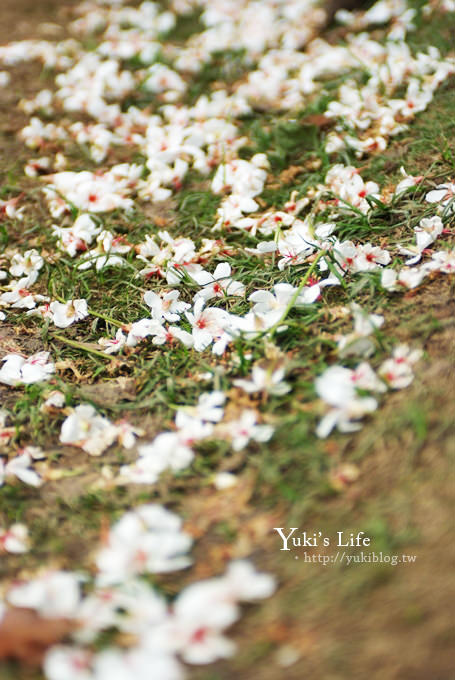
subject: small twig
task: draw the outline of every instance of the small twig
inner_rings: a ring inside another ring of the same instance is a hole
[[[104,359],[110,359],[110,356],[103,352],[89,347],[85,344],[65,337],[59,334],[52,334],[52,339],[55,339],[61,342],[77,349],[81,349],[82,350],[100,357]]]

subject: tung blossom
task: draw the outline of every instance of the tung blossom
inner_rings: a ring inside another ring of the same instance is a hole
[[[87,317],[89,313],[86,299],[76,299],[63,303],[56,301],[51,302],[48,309],[56,326],[60,328],[66,328],[74,323]]]
[[[408,387],[413,380],[414,376],[412,368],[413,364],[417,362],[422,356],[423,352],[419,349],[411,350],[408,345],[403,344],[395,348],[391,358],[385,361],[381,366],[378,373],[385,381],[390,388],[395,389],[402,389]]]
[[[54,363],[48,361],[50,353],[43,351],[26,358],[18,354],[8,354],[2,358],[3,365],[0,371],[0,382],[8,385],[15,386],[23,384],[29,384],[46,380],[55,372],[55,367]]]
[[[214,297],[224,297],[229,295],[240,296],[244,294],[245,287],[241,282],[235,281],[231,278],[231,266],[225,262],[217,265],[212,275],[205,271],[196,272],[192,278],[203,288],[195,294],[195,299],[200,298],[206,301]]]
[[[36,249],[32,249],[27,251],[22,255],[18,253],[14,254],[11,259],[10,274],[15,277],[28,276],[41,269],[44,263],[43,259]]]
[[[155,630],[152,629],[146,639],[147,643],[180,655],[185,662],[191,664],[207,664],[222,658],[228,658],[234,654],[236,647],[222,632],[240,618],[239,602],[244,601],[253,601],[271,596],[275,589],[275,581],[270,575],[257,573],[250,563],[245,560],[231,562],[224,576],[195,583],[187,587],[176,599],[171,613],[167,621]]]
[[[193,312],[186,311],[185,314],[192,327],[192,334],[194,342],[194,349],[201,352],[213,343],[212,351],[216,354],[223,354],[230,337],[225,330],[230,324],[230,318],[228,313],[220,308],[210,307],[204,308],[205,300],[199,297],[194,303]]]
[[[374,343],[370,336],[384,324],[384,317],[376,314],[368,315],[357,303],[351,303],[351,309],[354,319],[354,331],[346,335],[338,337],[338,352],[340,357],[356,356],[368,357],[374,352]]]
[[[180,295],[180,292],[176,290],[165,292],[158,294],[152,291],[147,291],[144,295],[144,301],[151,309],[152,317],[161,323],[165,320],[171,322],[175,322],[179,320],[182,313],[189,309],[191,305],[178,299]]]
[[[261,425],[257,424],[257,414],[254,410],[248,409],[243,411],[238,419],[221,423],[217,432],[232,443],[232,448],[236,451],[243,449],[252,440],[261,443],[269,441],[273,435],[274,431],[273,427],[269,425]]]
[[[447,183],[438,185],[435,189],[427,193],[425,197],[425,200],[430,203],[438,203],[438,209],[442,210],[447,209],[452,212],[455,212],[455,183]]]
[[[127,338],[120,327],[116,333],[115,338],[112,339],[103,337],[99,338],[98,343],[100,346],[104,347],[104,352],[107,354],[111,354],[115,353],[119,351],[125,346]]]
[[[374,374],[368,364],[361,364],[355,371],[341,366],[332,366],[316,379],[315,388],[319,397],[332,408],[322,419],[316,430],[317,437],[326,438],[335,426],[342,432],[352,432],[361,428],[357,421],[376,409],[378,404],[375,398],[367,396],[360,396],[357,389],[364,389],[370,391],[384,391],[384,385],[374,378]]]
[[[4,529],[0,528],[0,551],[3,550],[10,553],[19,554],[27,552],[29,549],[29,540],[27,527],[23,524],[15,523],[8,529]]]
[[[43,618],[74,618],[81,599],[80,585],[83,580],[82,575],[67,571],[55,571],[51,570],[30,581],[18,584],[9,589],[6,598],[9,603],[16,607],[34,608]]]
[[[43,484],[43,480],[37,472],[32,468],[33,458],[28,452],[25,452],[12,458],[5,464],[0,457],[0,487],[4,482],[6,478],[15,477],[26,484],[38,488]]]
[[[20,308],[31,309],[35,307],[35,299],[45,299],[41,296],[35,296],[28,290],[35,282],[38,276],[38,271],[35,269],[28,275],[18,280],[11,281],[8,286],[10,292],[5,292],[0,295],[0,304],[11,306],[15,308]]]
[[[290,385],[283,381],[285,374],[285,370],[283,367],[273,368],[263,367],[256,363],[252,369],[251,380],[240,379],[234,380],[234,385],[241,388],[248,393],[262,392],[266,394],[277,396],[281,396],[288,393],[291,389]]]
[[[194,453],[187,438],[180,436],[178,432],[162,432],[150,443],[145,443],[138,447],[139,459],[131,465],[121,467],[119,483],[141,483],[152,484],[156,482],[163,471],[167,469],[177,471],[188,467],[194,458]]]
[[[187,556],[192,544],[192,538],[181,530],[182,522],[178,516],[158,505],[151,504],[142,506],[125,514],[111,529],[105,547],[100,550],[96,558],[96,564],[98,571],[97,583],[104,586],[125,581],[130,576],[140,573],[160,573],[183,569],[190,565],[191,561]]]
[[[106,418],[98,414],[92,405],[86,404],[79,404],[74,410],[65,420],[62,425],[60,436],[60,442],[64,444],[69,444],[80,447],[89,454],[94,456],[98,456],[114,442],[118,436],[118,428],[114,425]]]
[[[96,236],[100,233],[101,228],[89,214],[80,214],[71,227],[61,227],[53,224],[53,233],[58,239],[58,246],[72,257],[75,257],[78,252],[83,252],[87,251],[88,247]]]

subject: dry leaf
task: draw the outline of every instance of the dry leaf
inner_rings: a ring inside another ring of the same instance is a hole
[[[70,360],[64,360],[56,362],[55,366],[57,370],[71,370],[74,374],[78,381],[83,380],[83,376],[78,370],[74,362]]]
[[[301,125],[312,125],[321,128],[327,127],[333,123],[333,119],[327,117],[322,114],[313,114],[305,117],[300,120]]]
[[[296,166],[292,165],[287,168],[280,173],[279,179],[281,183],[285,184],[289,184],[293,182],[296,176],[305,172],[305,168],[302,166]]]
[[[0,623],[0,659],[15,659],[31,665],[40,665],[47,648],[59,642],[76,627],[75,622],[64,619],[49,619],[40,617],[34,610],[23,608],[8,608]]]
[[[107,407],[112,406],[123,400],[134,400],[136,396],[135,381],[133,378],[119,377],[118,378],[90,385],[86,385],[77,392],[79,397],[101,403]]]

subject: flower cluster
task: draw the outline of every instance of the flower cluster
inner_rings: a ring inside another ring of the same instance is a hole
[[[318,436],[324,438],[328,436],[335,426],[341,432],[353,432],[361,428],[359,421],[366,415],[374,411],[378,406],[377,399],[370,393],[384,393],[388,388],[395,389],[401,389],[410,386],[414,376],[412,366],[422,355],[421,350],[410,350],[407,345],[400,345],[394,351],[391,359],[387,359],[380,367],[377,374],[367,362],[360,363],[354,370],[338,365],[331,366],[320,376],[315,380],[315,388],[318,395],[331,408],[319,423],[316,432]]]
[[[254,601],[270,596],[275,588],[274,578],[266,574],[257,573],[251,563],[245,560],[231,562],[223,576],[193,583],[182,590],[170,605],[158,590],[140,578],[140,574],[154,574],[182,569],[191,563],[188,553],[193,541],[181,528],[182,523],[178,516],[159,505],[143,505],[125,514],[109,531],[105,544],[94,557],[97,575],[92,583],[88,575],[69,571],[47,570],[24,582],[15,582],[6,591],[4,605],[0,607],[0,618],[11,607],[24,607],[32,609],[45,619],[62,618],[75,622],[72,644],[50,646],[44,661],[44,671],[48,680],[59,680],[64,677],[79,680],[106,680],[115,673],[121,679],[143,677],[153,671],[161,680],[181,680],[186,676],[180,660],[190,664],[205,664],[233,655],[236,646],[223,634],[241,615],[239,604],[244,601]],[[27,529],[21,525],[14,525],[8,532],[0,532],[0,544],[12,551],[20,552],[26,549]],[[126,648],[108,647],[95,652],[91,646],[105,630],[129,635],[130,641]]]
[[[355,279],[374,281],[383,295],[416,288],[429,276],[455,273],[455,252],[447,248],[443,238],[455,211],[455,184],[449,179],[426,192],[421,216],[411,217],[402,243],[378,241],[372,225],[376,208],[386,211],[398,205],[427,180],[402,170],[396,186],[382,187],[351,161],[381,151],[430,105],[437,88],[455,71],[454,58],[442,58],[436,47],[415,53],[404,40],[417,14],[404,0],[380,0],[365,12],[336,14],[348,28],[343,45],[329,43],[317,34],[328,17],[317,0],[234,0],[170,0],[166,10],[148,1],[131,8],[121,0],[100,0],[81,3],[70,28],[75,37],[64,41],[22,41],[0,47],[0,63],[7,68],[35,58],[54,71],[55,85],[18,105],[29,120],[18,135],[33,155],[23,169],[29,180],[40,184],[51,217],[55,254],[36,248],[7,248],[0,256],[2,322],[20,314],[50,326],[55,339],[96,354],[116,369],[118,352],[129,361],[145,351],[207,353],[211,371],[196,380],[213,382],[213,388],[190,398],[177,394],[174,418],[151,438],[124,419],[113,422],[88,403],[75,404],[59,389],[43,393],[42,415],[62,419],[59,442],[98,457],[116,443],[129,451],[127,461],[108,473],[107,485],[155,484],[163,473],[184,471],[207,443],[220,442],[233,452],[271,440],[277,422],[262,412],[268,399],[279,401],[293,390],[293,363],[273,343],[295,328],[303,332],[302,315],[309,319],[333,312],[330,291],[339,286],[354,291],[341,315],[353,317],[353,330],[328,336],[335,359],[315,380],[314,388],[322,417],[315,430],[318,437],[360,429],[362,420],[378,408],[380,395],[410,386],[421,351],[399,344],[383,362],[375,357],[386,323],[381,308],[370,314],[352,299],[356,294]],[[110,528],[94,558],[96,576],[51,570],[5,590],[6,607],[31,607],[41,616],[75,621],[70,645],[50,648],[43,667],[48,680],[179,679],[185,675],[181,662],[201,665],[230,656],[235,647],[223,632],[240,617],[239,602],[270,596],[275,586],[270,576],[256,573],[249,562],[230,563],[224,576],[188,585],[171,603],[142,577],[189,567],[192,541],[179,517],[158,504],[131,509]],[[281,206],[262,207],[273,164],[273,135],[264,134],[266,154],[253,147],[243,119],[258,111],[281,112],[289,125],[299,128],[298,111],[318,99],[323,102],[321,140],[327,165],[298,192],[293,186]],[[68,267],[83,281],[115,266],[133,271],[136,302],[143,311],[120,323],[97,310],[96,297],[71,288],[62,299],[44,280],[56,261]],[[207,238],[201,238],[199,225],[180,234],[174,225],[141,225],[141,235],[118,233],[116,216],[129,220],[138,208],[170,201],[196,177],[203,180],[214,206]],[[0,383],[15,388],[49,380],[61,366],[43,350],[29,357],[12,351],[1,357]],[[51,478],[38,462],[45,454],[31,446],[0,458],[0,483],[16,479],[37,488]],[[193,97],[193,80],[220,50],[230,50],[246,73],[236,81]],[[183,43],[165,40],[180,15],[198,9],[203,28]],[[54,330],[86,330],[89,316],[117,327],[115,336],[97,329],[99,349]],[[0,548],[14,553],[27,550],[27,529],[20,524],[0,531]],[[13,222],[25,217],[20,195],[0,202],[0,219]],[[0,447],[7,447],[15,432],[0,410]],[[212,478],[218,491],[235,484],[235,475],[221,471]],[[245,273],[244,254],[267,273],[256,280]],[[72,164],[74,144],[90,159],[90,170]],[[119,646],[100,649],[105,632],[120,634]],[[382,38],[367,31],[381,25]],[[130,159],[117,163],[117,150]],[[356,224],[362,223],[362,238],[357,239]],[[331,90],[325,86],[329,78],[338,83]],[[352,222],[349,239],[342,231]],[[0,86],[9,80],[0,72]]]

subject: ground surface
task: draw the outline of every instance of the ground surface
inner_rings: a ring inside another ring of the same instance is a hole
[[[240,651],[232,660],[191,672],[193,680],[264,680],[312,678],[316,680],[372,679],[403,680],[450,680],[453,619],[450,605],[453,562],[450,534],[453,524],[453,502],[455,311],[453,277],[437,277],[419,289],[392,299],[365,292],[365,304],[385,315],[389,341],[405,341],[425,349],[425,359],[416,370],[416,379],[410,389],[390,395],[359,434],[335,435],[322,442],[310,434],[304,406],[299,410],[298,398],[287,406],[276,404],[277,414],[286,424],[282,436],[223,461],[221,455],[210,450],[198,469],[176,480],[166,477],[152,489],[135,487],[96,491],[100,465],[78,450],[58,444],[59,424],[45,430],[37,406],[39,394],[30,389],[18,392],[0,384],[1,405],[14,411],[20,429],[17,444],[40,443],[70,475],[35,490],[17,484],[0,489],[0,517],[4,523],[21,519],[31,528],[34,550],[26,556],[1,556],[0,575],[9,579],[49,562],[72,569],[86,566],[104,524],[129,506],[152,499],[167,504],[185,517],[196,541],[194,570],[178,579],[179,584],[220,573],[227,559],[251,554],[257,567],[277,575],[280,586],[274,597],[248,612],[232,632]],[[153,397],[168,379],[190,391],[192,365],[185,369],[185,356],[150,379],[152,352],[134,366],[129,359],[112,366],[110,375],[102,358],[80,355],[45,336],[33,321],[0,325],[1,353],[22,350],[29,354],[47,345],[69,367],[61,374],[77,395],[102,405],[117,417],[125,415],[153,436],[169,418],[166,408]],[[409,171],[427,173],[433,185],[455,175],[454,83],[453,79],[441,89],[430,108],[383,155],[374,157],[363,166],[372,177],[395,177],[404,160]],[[13,81],[0,100],[0,130],[4,155],[0,167],[3,185],[26,194],[35,209],[34,219],[10,235],[9,246],[39,243],[43,226],[52,223],[30,180],[23,180],[21,167],[31,154],[15,136],[27,119],[14,108],[18,100],[45,87],[39,66],[31,64],[13,69]],[[337,565],[305,564],[300,551],[282,552],[275,527],[295,527],[333,537],[337,531],[365,531],[376,553],[417,555],[416,562],[410,565],[366,564]],[[70,2],[4,0],[0,42],[47,36],[58,28],[40,26],[41,22],[64,24]],[[239,472],[239,486],[220,494],[206,481],[212,468]],[[1,680],[36,680],[39,672],[14,663],[0,667]],[[343,463],[353,463],[358,469],[359,479],[337,491],[332,480]],[[108,311],[110,293],[123,283],[107,274],[93,298]],[[174,200],[160,212],[171,226],[182,219],[190,221],[193,207],[185,214]],[[284,669],[277,660],[285,647],[296,653],[296,662]],[[455,23],[435,27],[447,45],[454,37]],[[115,449],[104,454],[102,464],[115,464],[122,455]],[[125,302],[112,303],[110,315],[120,319]],[[426,45],[431,25],[412,39]],[[176,586],[171,576],[163,584],[172,593]],[[297,380],[307,381],[305,363]],[[299,360],[299,344],[288,349]]]

